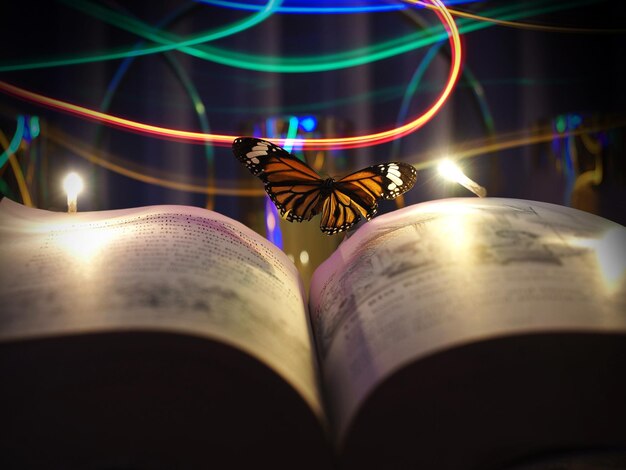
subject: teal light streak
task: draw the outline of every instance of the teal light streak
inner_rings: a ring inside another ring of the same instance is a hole
[[[9,161],[9,156],[13,154],[17,151],[22,140],[24,135],[25,119],[24,115],[18,115],[17,119],[17,123],[16,130],[12,139],[9,144],[8,148],[4,150],[0,156],[0,168],[4,167],[4,165]]]
[[[195,57],[229,66],[263,72],[286,73],[299,73],[318,72],[358,66],[388,58],[439,42],[447,39],[447,34],[441,25],[372,46],[331,54],[312,57],[296,57],[262,56],[252,54],[232,52],[225,49],[212,46],[202,46],[188,47],[183,43],[181,38],[173,34],[161,32],[142,23],[138,22],[137,28],[129,28],[126,23],[112,21],[111,17],[97,16],[102,20],[148,39],[171,45],[175,44],[179,50]],[[487,11],[485,16],[506,20],[515,20],[565,9],[571,7],[593,3],[597,0],[578,0],[570,2],[545,6],[542,2],[537,2],[509,5]],[[493,23],[462,18],[456,22],[460,32],[467,33],[491,27]]]
[[[12,63],[0,65],[0,72],[4,72],[55,67],[121,59],[147,55],[179,49],[183,47],[209,42],[241,32],[262,22],[270,16],[280,7],[282,0],[268,0],[266,6],[260,11],[245,19],[228,26],[222,27],[210,32],[204,32],[186,39],[177,37],[174,41],[156,41],[160,45],[152,45],[140,48],[129,47],[97,53],[30,62]],[[126,30],[133,31],[144,30],[147,39],[154,35],[160,37],[162,33],[126,15],[120,14],[96,4],[82,0],[58,0],[66,5],[76,9]]]
[[[190,46],[229,35],[239,31],[231,31],[238,26],[186,39],[169,33],[164,33],[141,22],[124,16],[83,0],[60,0],[71,6],[75,6],[82,11],[121,28],[162,44],[137,50],[127,48],[117,51],[28,63],[10,64],[0,65],[0,72],[51,67],[116,59],[162,52],[177,49],[198,58],[229,66],[262,72],[297,73],[317,72],[357,66],[384,59],[401,54],[445,40],[447,36],[442,27],[433,28],[372,46],[316,57],[295,57],[261,56],[252,54],[238,53],[211,46]],[[506,20],[514,20],[594,3],[598,0],[578,0],[546,6],[541,2],[508,5],[485,12],[485,16]],[[460,33],[464,34],[493,26],[493,23],[462,18],[457,23]],[[248,19],[248,28],[266,18],[280,6],[281,0],[270,0],[263,11]]]

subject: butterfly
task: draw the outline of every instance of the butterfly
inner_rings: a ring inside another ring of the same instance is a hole
[[[365,168],[339,179],[323,178],[307,164],[277,145],[267,141],[251,137],[240,137],[233,141],[232,148],[234,156],[265,183],[265,190],[280,212],[289,221],[301,222],[309,219],[321,212],[320,228],[323,233],[330,235],[352,228],[362,217],[369,220],[377,213],[378,199],[394,199],[414,186],[417,174],[413,166],[405,163],[391,162],[376,165]]]

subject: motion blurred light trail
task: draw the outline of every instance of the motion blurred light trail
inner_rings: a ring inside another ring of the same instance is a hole
[[[236,23],[192,36],[188,38],[182,38],[176,43],[162,43],[138,48],[134,46],[120,50],[110,51],[104,54],[97,54],[77,55],[70,57],[63,57],[55,59],[49,59],[32,62],[24,62],[4,64],[0,64],[0,71],[5,72],[46,68],[80,64],[135,57],[165,52],[217,40],[240,32],[261,23],[271,16],[280,5],[283,0],[268,0],[267,5],[257,13]],[[99,5],[87,4],[96,11],[116,15],[121,24],[136,26],[139,22],[127,16],[113,13]],[[70,5],[76,9],[86,8],[85,3],[79,0],[71,0]]]
[[[297,56],[267,55],[243,52],[213,45],[180,46],[177,50],[199,59],[241,69],[275,73],[298,73],[321,72],[359,66],[406,53],[447,39],[447,32],[438,25],[410,34],[404,34],[396,38],[363,47],[326,54],[307,56]],[[491,27],[496,24],[486,19],[493,18],[509,21],[544,14],[594,3],[599,0],[569,0],[565,2],[551,2],[547,4],[535,1],[525,2],[505,2],[504,6],[491,9],[483,17],[469,18],[461,18],[458,23],[459,32],[467,33]],[[99,8],[90,8],[83,11],[102,21],[142,37],[162,44],[179,45],[187,39],[178,35],[156,29],[135,20],[130,20],[125,16],[120,18],[118,13],[110,11],[106,12]],[[4,71],[10,65],[0,65],[0,71]],[[430,9],[439,10],[439,6],[430,4]],[[74,2],[64,0],[69,6],[74,6]],[[81,3],[92,4],[86,0],[80,0]],[[94,56],[93,60],[97,60],[101,56]]]
[[[242,188],[240,182],[234,180],[229,183],[224,180],[220,181],[223,186],[207,186],[205,181],[191,181],[188,175],[182,175],[175,180],[170,172],[159,176],[149,167],[142,167],[121,157],[100,150],[96,152],[93,147],[57,129],[53,126],[48,126],[45,134],[48,139],[78,156],[94,164],[113,172],[144,183],[181,191],[212,195],[247,197],[260,197],[266,195],[264,189],[258,187]],[[517,131],[498,135],[495,142],[492,137],[462,142],[451,148],[437,149],[421,154],[418,162],[418,157],[409,160],[418,171],[428,170],[436,167],[441,160],[441,155],[445,153],[451,155],[456,161],[460,161],[508,149],[552,141],[556,138],[565,138],[578,135],[583,135],[622,127],[626,127],[626,119],[609,121],[592,126],[586,126],[556,134],[550,124],[537,129]]]
[[[458,80],[462,59],[462,49],[459,32],[453,19],[441,0],[431,0],[433,4],[439,7],[435,12],[444,25],[448,34],[451,51],[451,66],[445,87],[433,104],[423,113],[413,120],[401,126],[377,133],[357,136],[330,138],[297,139],[292,142],[302,148],[319,150],[357,148],[378,145],[412,133],[428,122],[441,108],[449,96]],[[32,102],[71,114],[101,122],[107,125],[139,133],[167,139],[197,143],[204,143],[209,142],[221,146],[230,146],[232,142],[238,135],[213,134],[181,130],[151,125],[104,113],[32,92],[5,82],[0,81],[0,91],[24,100]],[[274,139],[270,137],[262,137],[280,145],[284,144],[283,139]]]

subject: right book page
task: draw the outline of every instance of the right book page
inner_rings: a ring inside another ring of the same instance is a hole
[[[405,208],[374,219],[341,244],[338,250],[315,272],[310,291],[310,314],[321,360],[322,377],[338,439],[342,441],[351,422],[368,395],[384,380],[407,364],[444,350],[492,338],[540,332],[626,332],[626,229],[620,225],[590,214],[561,206],[524,200],[463,198],[433,201]]]

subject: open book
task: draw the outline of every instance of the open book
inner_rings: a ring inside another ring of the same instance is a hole
[[[205,209],[181,206],[157,206],[102,212],[67,214],[26,208],[5,198],[0,204],[0,390],[2,421],[1,468],[402,468],[516,468],[543,456],[616,452],[623,463],[626,439],[626,228],[602,218],[569,208],[524,200],[471,198],[430,201],[380,216],[354,232],[314,274],[308,301],[295,266],[280,250],[240,223]]]

